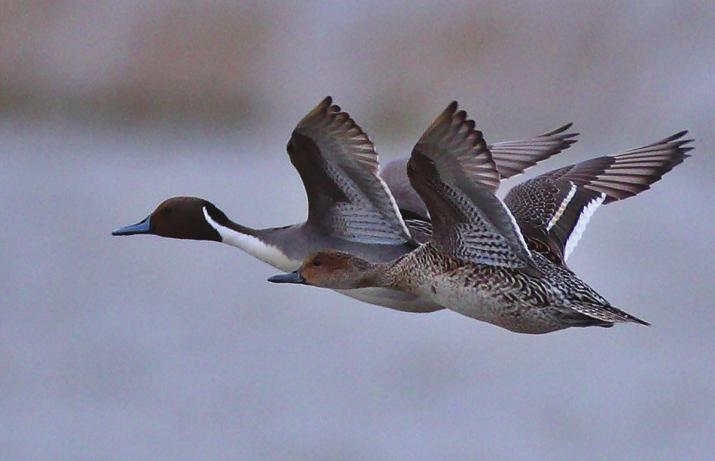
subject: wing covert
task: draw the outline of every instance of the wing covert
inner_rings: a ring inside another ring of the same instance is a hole
[[[410,235],[401,217],[396,204],[389,190],[378,174],[378,156],[370,139],[353,120],[327,97],[300,121],[293,133],[287,147],[291,161],[300,174],[308,197],[309,207],[307,224],[319,227],[327,233],[346,240],[367,243],[400,244],[410,240]]]
[[[493,193],[499,177],[481,132],[475,130],[473,120],[468,120],[465,111],[457,111],[457,105],[454,101],[431,125],[414,148],[407,169],[411,183],[426,205],[432,221],[432,243],[440,252],[474,263],[536,270],[531,256],[511,213]]]

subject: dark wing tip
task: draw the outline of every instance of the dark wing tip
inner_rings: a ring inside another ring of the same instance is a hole
[[[331,96],[327,96],[305,116],[298,124],[295,131],[299,131],[305,127],[316,126],[329,126],[337,130],[341,133],[351,130],[356,132],[350,135],[364,135],[364,132],[357,124],[348,113],[343,111],[339,105],[333,104],[333,100]]]
[[[689,139],[682,139],[688,131],[681,131],[659,141],[612,156],[600,157],[576,164],[550,173],[552,177],[559,177],[572,181],[578,185],[606,194],[605,204],[633,196],[647,190],[667,173],[691,155],[685,154],[694,148],[687,144],[693,141]]]
[[[413,150],[413,154],[420,153],[435,160],[439,157],[445,159],[437,163],[448,170],[453,174],[466,176],[493,191],[497,189],[500,179],[499,174],[491,153],[484,140],[481,132],[475,128],[475,122],[468,118],[467,112],[458,108],[455,100],[436,118],[422,136]]]
[[[314,108],[309,114],[318,114],[323,113],[329,110],[332,104],[333,98],[330,96],[326,96],[321,102],[317,104]]]
[[[681,130],[670,137],[669,141],[681,138],[687,134],[688,132],[688,130]]]
[[[457,112],[458,105],[457,101],[452,101],[434,120],[423,134],[418,142],[424,142],[431,138],[436,137],[437,132],[440,132],[450,126],[453,120],[461,116],[466,118],[466,113],[462,111]]]
[[[692,157],[687,152],[694,150],[694,146],[690,144],[694,142],[694,138],[682,139],[688,132],[686,129],[681,131],[650,145],[645,147],[658,147],[665,148],[670,150],[670,162],[666,165],[670,168],[662,172],[665,173],[677,165],[683,162],[685,158]]]
[[[452,101],[444,111],[443,110],[422,135],[418,143],[429,144],[440,146],[446,150],[452,150],[446,147],[456,148],[459,145],[466,148],[472,148],[483,142],[482,133],[475,129],[476,125],[474,121],[468,118],[468,115],[465,110],[458,110],[458,105],[456,101]]]
[[[565,132],[573,126],[573,122],[569,122],[551,131],[544,133],[535,137],[538,139],[543,139],[548,140],[549,138],[554,141],[560,141],[564,143],[569,143],[569,145],[578,141],[575,138],[581,134],[577,132],[567,133]]]
[[[502,179],[509,178],[522,173],[539,162],[549,158],[567,149],[578,141],[579,132],[567,132],[574,124],[568,123],[553,130],[540,134],[528,139],[499,142],[490,146],[492,156]]]
[[[551,131],[544,133],[538,137],[547,137],[557,135],[562,133],[569,129],[573,126],[573,122],[569,122]],[[580,134],[578,133],[571,133],[563,135],[566,137],[572,137],[577,136]]]
[[[339,105],[333,104],[333,100],[332,96],[327,96],[304,118],[306,119],[311,116],[328,116],[331,114],[340,115],[342,109]],[[349,119],[349,115],[346,115]]]
[[[693,140],[680,140],[680,138],[684,137],[688,132],[688,130],[682,130],[672,135],[655,142],[643,147],[650,147],[658,145],[667,144],[679,140],[678,142],[682,142],[684,143]]]
[[[308,125],[313,121],[318,119],[325,118],[331,112],[339,112],[340,108],[332,105],[332,96],[326,96],[323,100],[316,105],[311,111],[307,113],[297,125],[296,130],[297,130],[302,126]]]
[[[332,97],[327,96],[298,123],[288,144],[288,152],[291,157],[299,151],[294,145],[295,139],[300,137],[309,138],[315,145],[332,145],[329,149],[355,149],[354,155],[350,156],[353,160],[367,167],[374,174],[378,168],[377,154],[373,144],[369,137],[347,112],[343,111],[337,104],[333,104]],[[342,162],[345,158],[337,156],[334,161]],[[320,155],[329,155],[326,150]]]

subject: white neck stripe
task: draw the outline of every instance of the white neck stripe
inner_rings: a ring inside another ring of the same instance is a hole
[[[223,243],[236,247],[246,252],[252,256],[280,270],[288,272],[300,268],[301,261],[291,259],[277,247],[266,243],[254,236],[242,233],[224,226],[216,222],[209,214],[205,206],[203,212],[205,219],[209,225],[215,229],[221,237]]]

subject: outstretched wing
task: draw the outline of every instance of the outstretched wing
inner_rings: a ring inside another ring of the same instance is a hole
[[[579,134],[565,132],[573,125],[569,123],[552,131],[534,137],[530,139],[498,142],[488,146],[501,180],[520,174],[538,162],[557,154],[566,149],[576,142],[575,138]],[[400,209],[415,214],[424,218],[428,216],[426,207],[415,190],[411,187],[406,172],[408,158],[401,158],[388,163],[381,168],[381,176],[391,191]]]
[[[565,133],[573,125],[569,123],[554,130],[526,140],[507,141],[495,143],[489,146],[494,161],[502,180],[520,174],[537,163],[559,153],[568,148],[577,141],[578,133]]]
[[[473,120],[468,120],[465,111],[457,111],[457,102],[452,102],[427,130],[414,148],[406,170],[412,185],[426,204],[432,220],[432,243],[441,253],[474,263],[505,267],[529,269],[538,272],[514,219],[508,209],[493,193],[499,180],[499,176],[481,132],[475,130]]]
[[[327,97],[299,122],[293,133],[287,147],[291,161],[299,173],[306,190],[309,206],[307,223],[326,233],[346,240],[365,243],[400,244],[410,240],[410,235],[389,190],[378,174],[378,156],[370,139],[353,120]]]
[[[630,197],[648,189],[665,174],[688,157],[690,139],[682,139],[687,132],[683,131],[657,142],[616,155],[599,157],[549,172],[514,187],[505,198],[505,202],[514,215],[531,248],[538,250],[555,262],[563,264],[575,247],[592,214],[599,205]]]

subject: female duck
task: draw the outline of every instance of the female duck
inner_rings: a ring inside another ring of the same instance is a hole
[[[594,208],[609,197],[613,200],[638,193],[663,174],[662,157],[670,159],[666,171],[685,158],[685,141],[676,141],[683,133],[654,144],[603,160],[586,162],[549,173],[517,188],[510,199],[515,206],[535,195],[543,200],[536,207],[514,206],[513,212],[493,194],[488,182],[483,181],[484,159],[488,152],[481,133],[474,129],[474,123],[453,103],[438,118],[415,146],[407,167],[410,182],[424,202],[432,219],[432,239],[412,252],[388,262],[370,262],[348,253],[331,250],[320,252],[307,259],[296,272],[271,277],[270,281],[308,284],[329,288],[381,287],[411,293],[468,316],[520,333],[545,333],[570,327],[600,326],[609,327],[618,322],[647,323],[613,306],[574,274],[564,262]],[[607,163],[617,170],[618,174],[590,175]],[[528,224],[527,238],[536,242],[531,250],[517,222]]]

